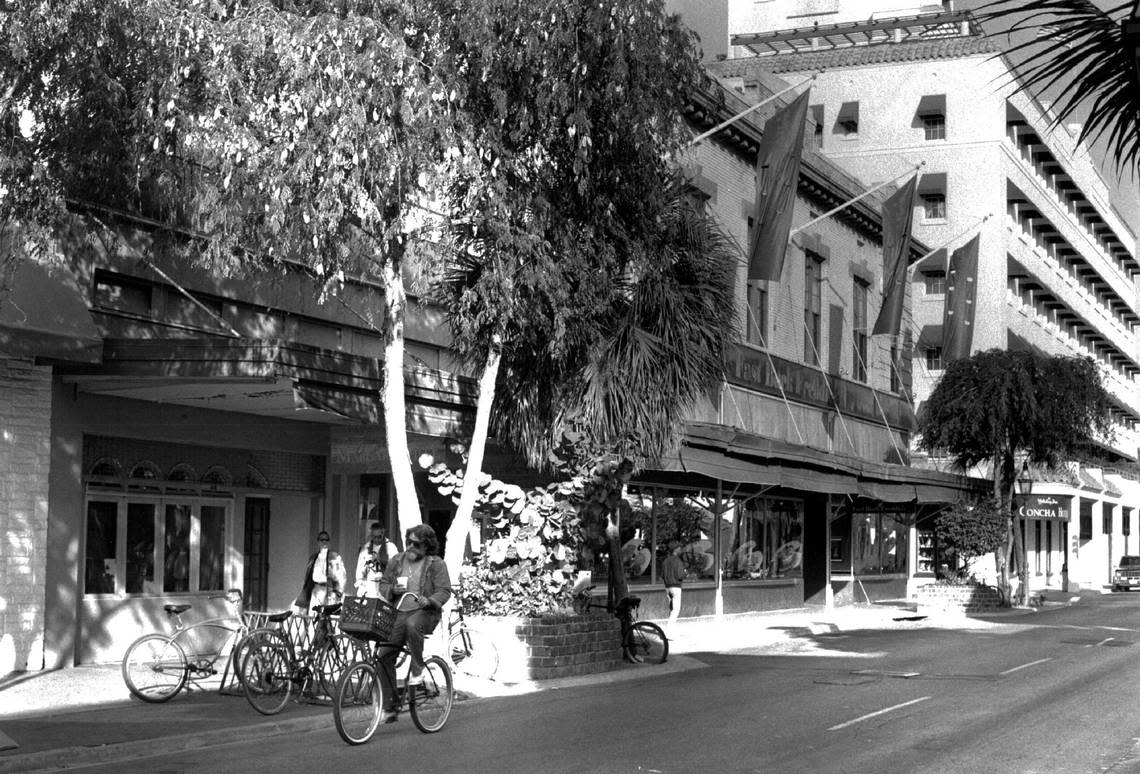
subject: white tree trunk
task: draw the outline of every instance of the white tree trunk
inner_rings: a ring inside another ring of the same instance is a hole
[[[388,333],[383,354],[384,381],[383,392],[384,419],[387,448],[396,495],[399,532],[397,539],[400,545],[407,530],[423,521],[415,488],[407,439],[407,419],[404,378],[404,324],[406,296],[398,260],[389,259],[383,262],[383,274],[385,318]]]
[[[495,394],[495,388],[501,356],[500,339],[496,334],[489,350],[479,385],[475,424],[459,503],[453,520],[448,530],[445,554],[445,560],[453,585],[458,582],[472,523],[473,508],[478,497],[478,488],[489,430],[489,417]]]

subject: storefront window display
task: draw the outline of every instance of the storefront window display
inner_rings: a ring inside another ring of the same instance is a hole
[[[856,575],[905,574],[907,570],[909,531],[902,515],[884,511],[855,511],[851,519],[852,529],[852,572]]]
[[[802,576],[803,507],[799,501],[779,498],[729,496],[720,500],[706,492],[632,488],[626,498],[632,507],[631,517],[622,524],[622,563],[629,583],[655,583],[660,565],[673,544],[680,546],[680,557],[691,581],[714,580],[718,563],[726,580],[759,580]]]

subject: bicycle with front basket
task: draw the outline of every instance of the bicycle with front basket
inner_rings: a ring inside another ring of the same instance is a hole
[[[621,622],[622,642],[622,653],[625,660],[634,663],[662,664],[668,659],[669,642],[661,627],[650,621],[636,620],[641,601],[639,597],[627,596],[618,601],[613,614]],[[594,586],[589,586],[574,595],[574,609],[581,614],[592,608],[609,609],[607,604],[593,602],[591,592]]]
[[[366,658],[350,665],[338,681],[333,699],[334,720],[339,735],[349,745],[360,745],[369,741],[379,726],[384,707],[381,673],[380,652],[391,632],[391,627],[400,604],[394,606],[381,599],[361,599],[350,597],[345,600],[345,605],[352,605],[358,625],[344,629],[351,636],[359,639],[366,650]],[[411,661],[409,649],[404,645],[398,657],[402,676],[393,687],[396,692],[396,712],[408,711],[416,727],[423,733],[435,733],[442,729],[448,718],[454,702],[454,684],[451,670],[447,662],[439,656],[426,657],[421,684],[411,684],[409,680]],[[414,598],[415,594],[405,594],[399,602],[410,596]]]
[[[209,599],[225,599],[233,615],[216,617],[186,625],[181,615],[192,609],[192,604],[168,604],[163,607],[175,630],[169,634],[157,632],[144,635],[133,642],[128,648],[121,663],[122,677],[131,694],[145,702],[158,703],[168,701],[180,692],[201,681],[218,675],[218,662],[225,659],[222,669],[222,687],[231,674],[236,674],[245,650],[248,621],[242,607],[242,593],[240,589],[231,589],[223,594],[210,595]]]

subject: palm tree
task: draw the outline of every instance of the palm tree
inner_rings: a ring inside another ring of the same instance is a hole
[[[1078,140],[1082,142],[1104,139],[1117,166],[1122,169],[1140,163],[1140,79],[1137,68],[1140,49],[1140,2],[1133,0],[1102,10],[1089,0],[1038,0],[1030,4],[1020,0],[995,0],[979,8],[978,17],[982,24],[1007,25],[1012,21],[1009,31],[1036,30],[1036,37],[1009,49],[1006,53],[1016,61],[1020,88],[1054,94],[1055,124],[1060,124],[1079,110],[1088,109]]]
[[[549,260],[544,266],[547,282],[525,288],[534,295],[525,303],[515,305],[516,317],[500,321],[490,345],[483,337],[455,336],[459,351],[482,375],[472,458],[481,455],[488,431],[520,451],[534,467],[548,467],[551,455],[563,440],[563,430],[572,425],[585,428],[594,443],[645,462],[654,460],[672,447],[694,402],[722,381],[725,350],[737,333],[734,286],[739,250],[702,206],[689,197],[679,173],[675,173],[665,187],[658,217],[635,237],[627,233],[603,233],[581,224],[561,223],[540,242],[561,244],[564,253],[526,256],[530,261]],[[455,254],[437,289],[455,330],[482,316],[470,306],[473,278],[487,270],[487,256],[463,250]],[[448,541],[448,565],[461,561],[465,532]],[[466,531],[462,502],[452,526]],[[613,528],[610,547],[620,556]],[[583,284],[595,287],[578,293]]]

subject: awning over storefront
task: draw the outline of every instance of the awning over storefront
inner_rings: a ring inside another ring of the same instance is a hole
[[[104,342],[102,363],[98,369],[76,366],[65,369],[64,378],[89,393],[250,414],[345,424],[379,425],[383,420],[381,361],[374,359],[283,340],[210,338],[202,339],[108,339]],[[471,423],[476,400],[473,380],[425,368],[407,368],[404,375],[409,431],[430,435],[458,434]]]
[[[328,385],[318,384],[298,380],[292,384],[297,408],[310,408],[332,413],[367,424],[378,424],[382,423],[383,407],[378,392],[364,393],[340,389]]]
[[[951,503],[988,486],[988,482],[948,473],[885,463],[875,463],[828,453],[742,432],[726,426],[694,423],[687,426],[684,442],[675,456],[663,463],[664,469],[702,475],[715,480],[736,484],[780,487],[808,492],[847,495],[891,503]]]
[[[15,266],[11,288],[7,293],[0,292],[0,356],[40,358],[85,363],[99,363],[102,355],[102,338],[91,317],[87,302],[73,273],[63,266],[46,266],[25,260]]]

